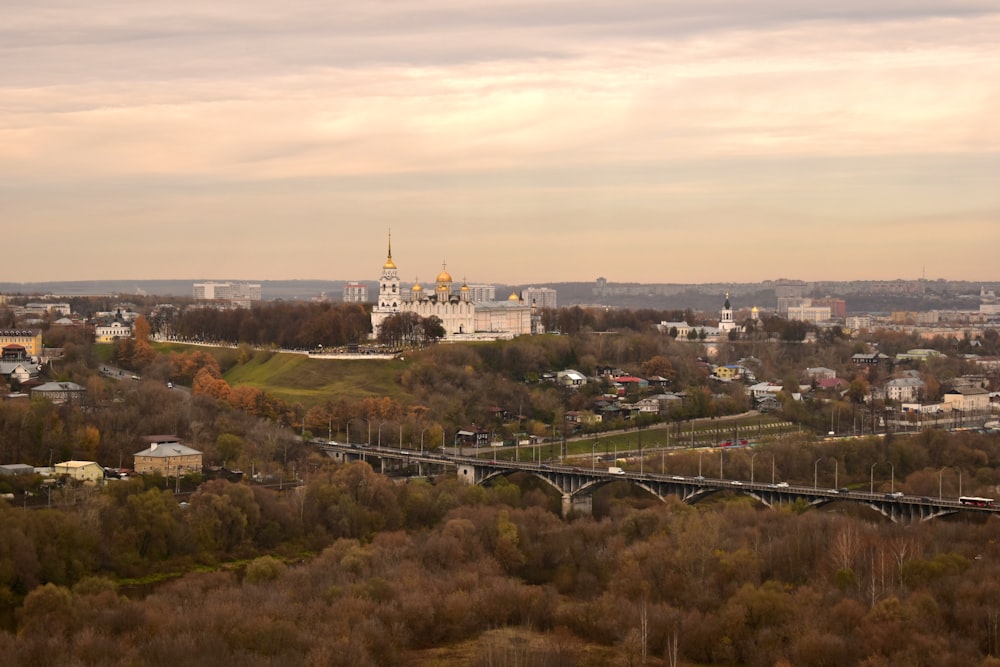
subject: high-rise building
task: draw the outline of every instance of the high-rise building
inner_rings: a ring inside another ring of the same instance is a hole
[[[343,292],[343,301],[351,303],[368,303],[368,285],[358,282],[350,282],[345,284]]]
[[[468,286],[471,299],[474,303],[479,303],[492,302],[496,300],[496,288],[494,285],[482,284],[470,284]]]
[[[250,302],[258,301],[262,299],[261,285],[242,282],[211,282],[195,283],[193,291],[194,298],[198,300],[228,301],[248,306]]]
[[[534,308],[546,308],[557,309],[557,290],[550,288],[545,288],[527,287],[522,292],[522,297],[525,302]]]

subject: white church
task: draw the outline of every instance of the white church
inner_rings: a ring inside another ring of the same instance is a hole
[[[398,313],[411,312],[423,318],[434,316],[441,321],[447,340],[486,340],[505,339],[534,332],[531,306],[523,302],[517,293],[512,293],[505,302],[473,302],[468,284],[464,283],[456,290],[453,279],[444,266],[437,276],[433,292],[429,293],[417,281],[405,291],[401,285],[397,266],[392,257],[390,235],[387,258],[383,265],[379,283],[378,297],[371,314],[372,338],[377,338],[380,326],[386,318]]]

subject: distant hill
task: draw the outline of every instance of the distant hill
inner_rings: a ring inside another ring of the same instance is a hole
[[[730,293],[733,307],[738,310],[755,306],[764,309],[776,308],[775,281],[761,283],[713,284],[672,284],[609,283],[598,289],[596,282],[562,282],[515,285],[496,284],[496,298],[501,301],[529,286],[555,288],[559,307],[588,306],[619,308],[716,312],[721,308],[725,294]],[[922,311],[936,309],[978,309],[980,283],[929,281],[921,285],[927,289],[922,293],[890,293],[872,288],[872,282],[815,282],[808,293],[812,296],[837,296],[845,299],[848,313],[871,312],[887,312],[895,310]],[[62,281],[19,283],[0,283],[0,293],[25,296],[48,295],[55,297],[152,295],[166,297],[193,297],[193,284],[210,279],[184,280],[148,280]],[[260,283],[264,300],[311,300],[324,295],[331,301],[341,301],[345,280],[261,280],[248,282]],[[370,298],[377,294],[378,281],[360,281],[368,286]]]

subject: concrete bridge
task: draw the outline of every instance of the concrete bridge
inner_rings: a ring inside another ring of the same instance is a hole
[[[961,512],[985,515],[1000,515],[999,507],[976,507],[963,504],[956,499],[910,496],[899,493],[872,493],[858,490],[820,488],[782,483],[768,483],[631,471],[611,471],[606,468],[591,468],[541,463],[493,460],[342,443],[327,443],[319,446],[338,462],[365,460],[382,472],[409,471],[422,475],[454,468],[459,480],[470,485],[487,485],[501,478],[517,473],[531,474],[549,485],[561,496],[563,517],[574,511],[588,513],[592,511],[593,493],[604,485],[619,482],[631,484],[662,500],[675,496],[689,505],[719,493],[737,493],[747,495],[772,508],[803,501],[811,506],[819,507],[836,502],[849,502],[866,506],[895,522],[924,521]]]

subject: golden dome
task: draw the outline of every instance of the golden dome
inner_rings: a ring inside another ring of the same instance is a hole
[[[391,257],[392,256],[389,256],[383,266],[383,269],[396,269],[397,267]]]
[[[510,296],[508,297],[508,301],[514,302],[518,302],[520,301],[520,297],[519,296],[516,292],[512,292]]]
[[[436,282],[441,283],[448,283],[453,282],[452,277],[447,271],[443,271],[439,273],[436,279]]]
[[[411,291],[416,292],[421,292],[422,290],[422,286],[418,283],[416,283],[412,286]]]

